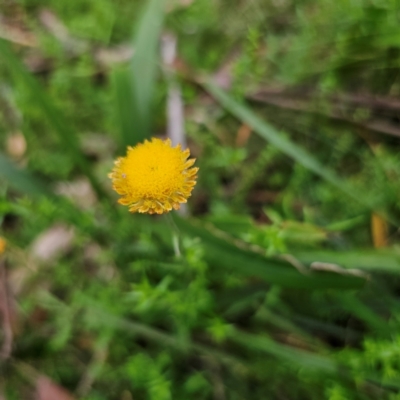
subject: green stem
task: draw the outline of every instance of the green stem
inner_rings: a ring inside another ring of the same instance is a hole
[[[166,214],[166,218],[171,229],[172,233],[172,240],[175,256],[180,259],[182,255],[180,250],[179,235],[179,229],[173,220],[170,214],[168,214],[170,213]]]

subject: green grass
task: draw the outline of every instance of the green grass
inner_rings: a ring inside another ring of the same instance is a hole
[[[398,143],[399,50],[397,1],[337,1],[208,1],[182,2],[151,0],[131,4],[128,0],[49,1],[46,7],[65,26],[44,24],[41,1],[7,2],[4,8],[4,36],[0,41],[0,233],[7,241],[7,251],[0,256],[0,395],[9,400],[34,397],[40,389],[40,375],[50,378],[57,387],[41,389],[56,400],[61,387],[78,400],[259,399],[399,399],[400,257],[398,241],[400,163]],[[126,147],[166,133],[170,77],[180,87],[184,106],[186,140],[200,170],[198,182],[188,205],[188,215],[159,216],[132,214],[118,202],[108,177],[116,157],[124,155]],[[167,32],[177,38],[177,59],[167,75],[160,56],[161,36]],[[21,38],[28,33],[36,40],[28,46]]]

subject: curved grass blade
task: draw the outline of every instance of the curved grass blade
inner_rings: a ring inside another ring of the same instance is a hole
[[[99,197],[106,197],[105,192],[94,175],[90,166],[85,160],[79,147],[78,139],[73,129],[71,128],[63,114],[57,108],[44,90],[16,56],[10,49],[8,43],[4,40],[0,38],[0,52],[2,56],[2,60],[16,79],[23,82],[29,91],[32,101],[43,114],[59,137],[60,142],[67,152],[73,157],[74,161],[83,173],[87,176],[96,192]]]
[[[117,69],[112,72],[112,83],[114,95],[114,99],[116,110],[116,118],[119,126],[120,140],[119,139],[121,151],[124,151],[128,145],[132,145],[141,140],[139,137],[135,139],[136,132],[135,125],[136,121],[133,111],[134,107],[132,86],[130,72],[128,69]]]
[[[200,224],[200,223],[181,218],[177,215],[173,215],[174,222],[180,230],[190,235],[201,238],[205,248],[205,258],[210,264],[233,271],[247,277],[258,277],[270,283],[280,285],[284,287],[311,289],[321,289],[332,288],[353,289],[362,287],[366,281],[363,277],[352,275],[343,275],[332,272],[314,272],[310,271],[306,274],[302,274],[291,264],[283,260],[271,257],[267,257],[242,247],[238,247],[233,240],[229,240],[226,234],[221,232],[222,236],[218,234],[219,232],[214,228],[208,229]]]
[[[249,107],[238,102],[217,86],[210,82],[202,84],[208,92],[225,108],[236,117],[248,125],[263,138],[274,146],[306,168],[322,178],[368,209],[378,211],[383,213],[384,208],[382,203],[373,199],[369,196],[360,194],[345,180],[341,178],[332,170],[327,167],[310,153],[289,139],[282,133],[256,115]],[[393,217],[387,218],[397,225],[397,223]]]
[[[395,327],[391,326],[386,319],[376,313],[376,312],[366,305],[359,299],[351,293],[347,293],[342,295],[338,298],[342,306],[352,314],[365,323],[371,330],[388,337],[398,331],[398,325]]]
[[[150,136],[152,117],[151,107],[153,99],[153,95],[158,66],[159,51],[158,50],[159,40],[164,18],[164,8],[165,0],[150,0],[145,9],[134,36],[134,53],[131,64],[131,87],[133,92],[131,109],[132,117],[126,120],[134,121],[134,125],[130,127],[132,133],[128,144],[133,145],[144,140]],[[128,139],[124,133],[124,142]],[[124,94],[121,91],[120,95]]]
[[[323,355],[316,354],[284,345],[280,344],[269,338],[264,336],[250,334],[234,329],[229,333],[229,338],[235,342],[251,350],[252,350],[270,355],[289,363],[294,367],[312,369],[328,374],[337,374],[340,372],[339,365],[328,357]]]

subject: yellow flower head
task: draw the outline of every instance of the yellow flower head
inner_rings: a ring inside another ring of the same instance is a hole
[[[6,240],[4,238],[0,237],[0,256],[3,252],[4,254],[4,252],[6,248]]]
[[[118,202],[129,207],[130,212],[161,214],[180,208],[180,203],[186,203],[196,183],[198,168],[191,168],[196,159],[187,160],[190,154],[189,149],[183,151],[180,145],[172,148],[170,139],[164,141],[153,137],[151,141],[145,140],[145,142],[128,148],[126,156],[118,158],[112,171],[109,175],[112,181],[114,190],[122,196]]]

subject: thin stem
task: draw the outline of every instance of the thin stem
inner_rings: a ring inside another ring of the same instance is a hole
[[[182,255],[180,250],[179,235],[179,230],[172,218],[170,214],[168,214],[170,213],[166,214],[166,218],[171,229],[172,233],[172,240],[175,256],[180,259]]]

